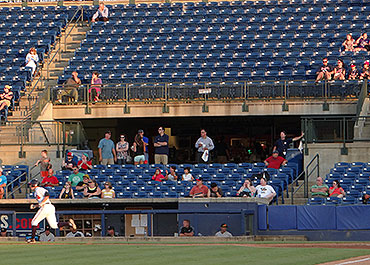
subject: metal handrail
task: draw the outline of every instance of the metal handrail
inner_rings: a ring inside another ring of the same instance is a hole
[[[26,183],[28,183],[28,177],[27,172],[24,172],[16,178],[14,179],[6,185],[5,191],[6,193],[5,198],[7,199],[11,196],[17,191],[21,189],[25,184],[23,183],[22,185],[20,182],[21,178],[26,174]],[[19,182],[19,184],[15,189],[13,186],[15,182]],[[11,192],[8,192],[9,187],[13,187],[13,188]]]

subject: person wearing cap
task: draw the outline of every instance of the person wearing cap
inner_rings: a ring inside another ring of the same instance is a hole
[[[116,147],[117,159],[117,163],[120,165],[126,164],[129,156],[128,153],[129,148],[129,144],[126,140],[126,138],[124,134],[121,134],[120,137],[120,141],[117,142]]]
[[[100,161],[102,165],[112,165],[117,160],[114,142],[109,138],[111,138],[111,134],[110,130],[105,132],[105,137],[100,140],[99,143],[98,147],[99,153],[99,163]]]
[[[107,232],[106,236],[109,237],[113,237],[117,236],[115,232],[115,228],[112,226],[108,226],[107,228]]]
[[[359,73],[357,69],[355,64],[352,64],[350,65],[351,69],[349,73],[348,78],[350,80],[355,80],[359,78]]]
[[[285,158],[287,150],[288,149],[290,144],[303,138],[304,134],[302,131],[301,135],[293,138],[287,138],[286,132],[285,131],[281,131],[280,133],[280,137],[275,143],[273,149],[273,151],[277,150],[280,156],[284,158]]]
[[[203,185],[203,179],[202,177],[198,177],[200,178],[196,179],[196,184],[191,190],[189,194],[190,197],[195,198],[203,198],[208,196],[208,192],[209,190],[207,186]]]
[[[106,182],[104,182],[104,188],[101,193],[101,198],[106,198],[110,199],[115,198],[115,191],[113,189],[112,183],[108,181]]]
[[[50,232],[50,228],[51,227],[47,226],[46,225],[45,230],[40,236],[40,242],[54,242],[55,240],[55,236]]]
[[[167,165],[168,163],[169,147],[168,145],[169,141],[169,137],[165,132],[164,128],[162,126],[158,128],[158,132],[159,134],[155,137],[154,141],[155,153],[154,160],[155,158],[155,164],[160,164]]]
[[[179,234],[181,237],[190,237],[194,236],[194,229],[191,225],[190,227],[190,220],[185,219],[184,221],[183,219],[183,225],[180,229]]]
[[[8,236],[7,231],[7,229],[3,227],[2,229],[1,227],[0,233],[0,237],[7,237]]]
[[[72,99],[76,102],[78,101],[78,89],[81,84],[81,80],[78,78],[78,74],[75,70],[74,72],[73,70],[72,75],[69,79],[68,78],[64,84],[64,89],[59,90],[57,95],[57,99],[59,103],[62,103],[62,98],[63,96],[67,96]]]
[[[317,74],[316,82],[323,80],[331,80],[331,74],[333,70],[332,68],[333,67],[328,64],[328,59],[326,58],[323,59],[323,64],[318,70],[316,74]]]
[[[88,156],[89,157],[87,153],[83,153],[81,157],[81,160],[79,160],[77,165],[80,170],[87,170],[92,169],[92,162],[88,160]]]
[[[78,161],[77,157],[72,154],[72,152],[68,152],[67,155],[66,159],[63,161],[62,165],[62,169],[65,170],[70,170],[72,171],[74,167],[77,167]]]
[[[0,166],[0,199],[3,199],[3,195],[4,196],[7,183],[7,179],[5,175],[3,174],[3,170]]]
[[[82,182],[81,180],[77,185],[76,188],[77,191],[82,191],[82,193],[84,189],[88,184],[90,180],[91,182],[91,177],[90,179],[89,175],[86,174],[84,175],[83,176]]]
[[[53,169],[49,169],[48,172],[48,176],[47,176],[43,178],[41,183],[40,186],[45,187],[52,187],[59,186],[59,182],[57,178],[54,175],[54,171]]]
[[[83,182],[83,177],[84,179],[85,174],[81,172],[79,172],[79,168],[76,166],[74,166],[73,169],[73,173],[68,177],[68,181],[71,182],[72,187],[75,187],[79,185],[79,183]]]
[[[221,188],[219,187],[218,187],[217,183],[212,182],[210,186],[211,187],[208,191],[207,197],[218,198],[222,197],[223,196],[223,192]]]
[[[267,181],[265,177],[262,177],[260,180],[260,186],[259,184],[256,188],[256,193],[257,193],[256,197],[262,198],[266,198],[268,201],[270,203],[276,195],[276,193],[272,186],[268,185],[267,186]]]
[[[8,108],[10,107],[12,99],[13,99],[13,92],[11,91],[11,87],[9,85],[5,85],[4,90],[4,92],[0,94],[0,111],[7,107]]]
[[[196,141],[195,146],[197,148],[196,157],[196,162],[199,163],[209,163],[210,159],[209,158],[205,160],[203,159],[202,158],[204,154],[206,151],[209,152],[213,150],[214,148],[214,144],[211,138],[207,136],[207,133],[205,129],[201,129],[201,137]],[[208,152],[208,158],[210,154]]]
[[[146,163],[149,163],[148,149],[149,141],[148,136],[147,138],[144,134],[144,132],[141,128],[140,130],[139,128],[138,133],[142,138],[143,143],[144,141],[144,155]]]
[[[228,227],[226,223],[222,224],[220,227],[220,231],[219,231],[214,235],[217,237],[232,237],[233,235],[229,232],[227,230]]]
[[[363,68],[362,72],[360,76],[360,79],[370,79],[370,72],[369,61],[366,61],[363,66]]]
[[[282,166],[284,166],[287,162],[288,161],[284,158],[280,156],[279,157],[279,152],[276,150],[274,150],[272,154],[272,156],[268,157],[264,162],[267,167],[267,168],[271,168],[278,169]]]

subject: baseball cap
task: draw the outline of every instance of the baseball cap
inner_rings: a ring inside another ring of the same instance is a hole
[[[279,153],[279,151],[277,150],[275,150],[271,153]]]
[[[365,65],[369,65],[370,64],[369,61],[365,61],[364,64]]]
[[[144,133],[144,132],[141,128],[140,130],[139,128],[138,133]]]
[[[86,173],[83,177],[83,178],[87,178],[90,179],[89,175],[87,174]]]
[[[221,224],[221,227],[227,228],[228,227],[226,223],[222,223],[224,224]]]
[[[46,225],[48,226],[45,226],[45,230],[50,230],[50,226]]]
[[[5,85],[5,88],[10,89],[11,89],[11,86],[9,85]]]
[[[108,225],[107,230],[115,230],[113,226],[109,226]]]
[[[203,181],[203,178],[202,177],[198,177],[196,180],[197,181]]]
[[[72,152],[68,152],[67,155],[68,156],[72,156]]]
[[[354,64],[349,65],[352,67],[353,67],[357,66]]]
[[[8,230],[5,228],[1,228],[1,232],[6,232]]]
[[[84,156],[88,158],[89,157],[87,153],[83,153]]]

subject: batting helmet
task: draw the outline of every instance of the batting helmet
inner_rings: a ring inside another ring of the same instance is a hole
[[[29,186],[33,187],[38,186],[39,182],[35,179],[33,179],[29,182]]]

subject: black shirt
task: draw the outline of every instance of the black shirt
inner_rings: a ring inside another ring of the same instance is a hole
[[[214,192],[211,188],[210,191],[210,197],[218,197],[216,193],[217,192]],[[221,196],[222,198],[223,194],[222,190],[219,186],[218,191],[218,192]]]
[[[277,151],[279,152],[279,156],[281,156],[285,158],[286,152],[289,147],[289,145],[293,142],[292,138],[286,138],[285,140],[279,139],[276,141],[274,146],[275,146]]]
[[[180,234],[182,234],[194,232],[194,230],[192,226],[188,226],[190,227],[181,227],[180,232]]]

